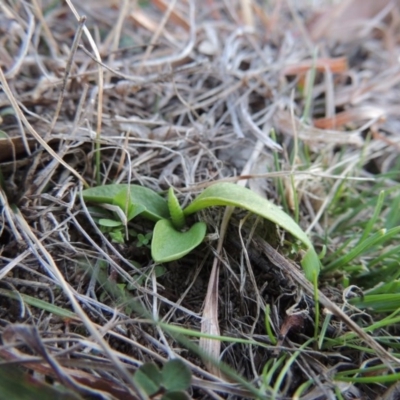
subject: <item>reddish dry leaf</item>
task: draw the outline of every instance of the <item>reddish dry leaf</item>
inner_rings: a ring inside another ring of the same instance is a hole
[[[307,142],[312,143],[320,142],[320,143],[343,144],[351,144],[360,146],[364,143],[359,131],[344,132],[336,130],[323,130],[307,124],[302,121],[297,117],[292,118],[289,112],[281,109],[280,111],[276,112],[273,119],[275,127],[280,131],[291,136],[297,135],[298,138]]]
[[[285,75],[293,75],[302,74],[314,68],[319,72],[324,72],[328,70],[333,73],[342,73],[348,70],[347,57],[339,57],[337,58],[322,58],[315,60],[308,60],[284,67],[282,73]]]
[[[294,314],[286,317],[281,327],[279,336],[279,340],[284,340],[289,332],[294,330],[297,331],[303,329],[304,325],[304,319],[305,319],[303,314]]]
[[[304,324],[305,316],[302,314],[295,314],[291,315],[288,315],[285,319],[280,329],[277,345],[278,348],[274,351],[274,354],[277,355],[280,353],[279,347],[283,346],[285,340],[287,336],[290,331],[300,331],[304,328]]]
[[[363,120],[382,119],[384,118],[386,114],[384,110],[377,107],[368,106],[361,107],[352,109],[337,113],[335,116],[327,118],[322,118],[314,119],[313,123],[315,127],[322,129],[333,129],[341,127],[350,123],[358,122]]]

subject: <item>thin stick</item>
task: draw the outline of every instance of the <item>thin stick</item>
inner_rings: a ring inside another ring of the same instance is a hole
[[[82,16],[79,21],[78,28],[76,32],[69,57],[67,62],[61,90],[57,103],[54,115],[48,132],[45,137],[45,141],[50,135],[53,130],[61,110],[62,105],[64,97],[65,90],[72,65],[73,60],[77,50],[79,42],[81,38],[83,28],[86,20],[86,16]]]
[[[102,114],[103,92],[104,83],[103,74],[103,70],[100,65],[102,61],[101,57],[95,42],[90,32],[86,26],[83,26],[83,30],[91,46],[96,58],[98,62],[98,95],[97,114],[96,137],[96,180],[98,185],[100,185],[100,146],[100,142],[102,119]],[[71,2],[71,0],[65,0],[78,21],[80,21],[81,17],[76,10],[74,6]]]

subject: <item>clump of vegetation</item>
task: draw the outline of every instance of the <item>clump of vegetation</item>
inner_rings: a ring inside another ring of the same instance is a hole
[[[271,202],[250,191],[249,189],[228,183],[218,183],[208,188],[183,210],[181,208],[172,188],[168,192],[168,202],[148,189],[135,185],[106,185],[88,189],[83,192],[83,198],[88,201],[117,206],[124,212],[123,218],[126,223],[140,214],[152,220],[157,220],[152,236],[152,242],[151,249],[153,260],[160,263],[176,260],[186,255],[202,242],[206,233],[206,223],[198,222],[186,230],[186,217],[207,207],[222,206],[231,206],[243,208],[277,224],[302,242],[307,247],[302,262],[307,278],[312,282],[318,276],[321,264],[309,239],[291,217]],[[99,219],[99,225],[115,228],[122,225],[121,221]],[[111,232],[115,236],[115,230]]]

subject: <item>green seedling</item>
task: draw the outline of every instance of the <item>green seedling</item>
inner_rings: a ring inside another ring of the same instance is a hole
[[[191,382],[191,372],[181,360],[174,359],[168,361],[161,370],[153,363],[144,363],[136,372],[133,378],[135,383],[143,389],[150,399],[158,398],[162,395],[161,400],[185,400],[190,398],[185,392],[189,387]]]
[[[117,243],[122,244],[124,243],[124,239],[123,232],[124,226],[122,222],[107,218],[101,218],[97,220],[97,222],[100,227],[101,231],[104,233],[108,233],[110,236],[113,243]]]
[[[144,235],[140,233],[138,234],[137,235],[137,242],[136,246],[139,247],[146,247],[150,244],[152,236],[152,232],[149,232]]]
[[[125,233],[131,230],[127,230],[127,220],[125,215],[119,207],[111,205],[105,204],[103,208],[97,207],[89,207],[89,211],[93,217],[95,221],[99,226],[101,232],[108,234],[110,237],[112,242],[122,244],[125,242],[124,233],[125,229]],[[108,210],[113,211],[115,215],[112,215]]]
[[[117,206],[123,211],[127,221],[138,215],[156,222],[152,236],[151,251],[154,262],[162,263],[176,260],[186,255],[202,242],[206,234],[206,226],[204,222],[197,222],[191,227],[186,227],[186,217],[191,215],[205,208],[217,206],[231,206],[241,208],[260,216],[276,224],[291,234],[294,238],[299,240],[304,248],[304,254],[301,263],[307,277],[312,283],[318,275],[320,268],[320,262],[311,242],[306,234],[292,218],[277,206],[248,189],[231,183],[217,183],[207,188],[190,204],[183,211],[171,187],[169,191],[167,201],[152,190],[136,185],[106,185],[93,188],[83,191],[83,198],[87,201]]]
[[[111,230],[109,233],[111,240],[113,243],[124,244],[125,242],[122,230],[117,229],[115,230]]]

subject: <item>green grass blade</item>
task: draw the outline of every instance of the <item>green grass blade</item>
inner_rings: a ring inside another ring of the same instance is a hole
[[[325,272],[341,268],[349,264],[353,260],[360,255],[365,253],[370,249],[379,245],[389,240],[395,236],[400,233],[400,227],[396,227],[386,231],[385,229],[380,230],[374,234],[369,238],[360,243],[356,246],[350,251],[346,254],[327,265],[324,269],[324,273]]]

